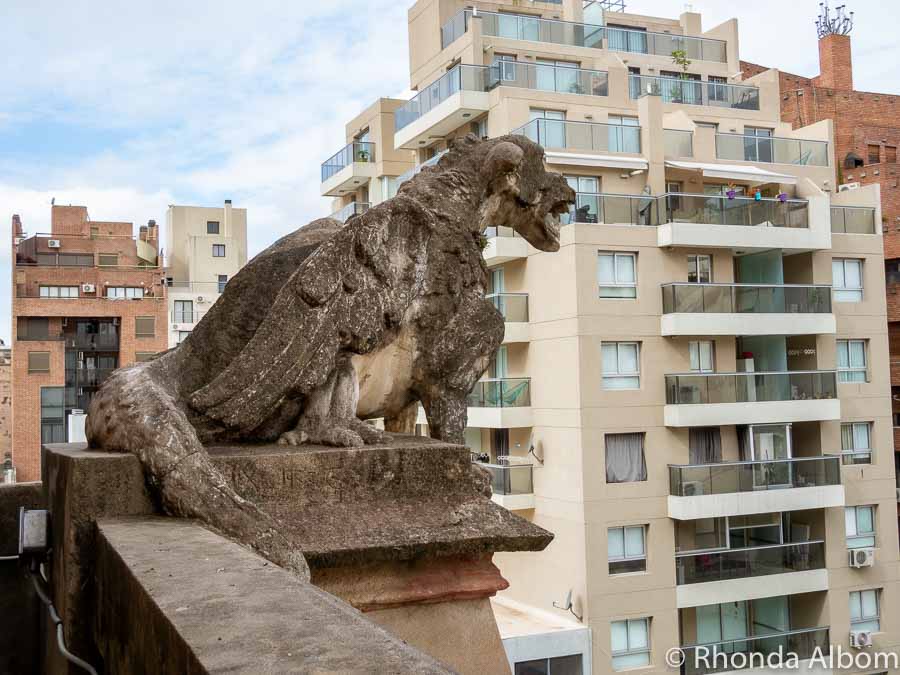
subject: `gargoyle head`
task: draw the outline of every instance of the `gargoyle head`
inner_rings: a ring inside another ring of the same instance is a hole
[[[502,226],[512,228],[536,248],[543,251],[557,251],[559,247],[560,215],[568,213],[575,200],[575,193],[568,185],[562,175],[546,170],[543,149],[523,136],[511,135],[485,142],[487,147],[481,171],[485,192],[480,215],[481,227]]]

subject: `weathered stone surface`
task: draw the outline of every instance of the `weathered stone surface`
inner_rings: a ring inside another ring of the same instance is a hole
[[[227,286],[224,294],[181,345],[154,360],[114,372],[92,401],[86,425],[92,448],[133,453],[140,458],[150,485],[169,514],[199,518],[213,527],[250,545],[271,560],[308,578],[299,543],[270,514],[232,489],[208,457],[203,445],[276,439],[291,445],[309,441],[340,446],[380,443],[382,435],[359,418],[385,417],[392,430],[410,422],[412,409],[421,401],[434,437],[461,443],[466,420],[466,397],[503,339],[503,317],[484,297],[488,276],[481,253],[485,226],[510,226],[540,250],[558,250],[559,214],[566,212],[575,195],[560,175],[545,171],[542,148],[521,136],[508,136],[481,142],[473,136],[455,141],[444,158],[403,185],[395,197],[349,220],[344,228],[330,218],[317,221],[280,240],[249,263]],[[462,523],[484,516],[474,504],[448,505]],[[420,534],[427,535],[437,524],[427,521]]]
[[[19,562],[0,561],[0,673],[35,674],[43,672],[41,656],[40,628],[44,613],[43,606],[36,594],[29,579],[23,572]],[[16,555],[18,550],[18,513],[21,506],[29,509],[44,508],[44,497],[41,482],[0,485],[0,556]]]
[[[98,640],[107,671],[113,673],[253,673],[451,673],[448,669],[370,622],[350,606],[233,543],[191,522],[160,518],[131,518],[98,523],[97,579]]]

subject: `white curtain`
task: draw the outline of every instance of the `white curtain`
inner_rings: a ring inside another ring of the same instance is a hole
[[[644,433],[629,433],[627,434],[605,434],[606,456],[606,465],[607,483],[613,483],[647,481],[647,473],[644,452]]]

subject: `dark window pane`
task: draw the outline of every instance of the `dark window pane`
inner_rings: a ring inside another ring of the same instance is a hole
[[[155,335],[155,317],[136,317],[135,322],[135,332],[137,337],[151,337]]]
[[[219,234],[220,230],[219,221],[207,221],[207,234]]]
[[[537,660],[515,663],[515,675],[549,675],[546,659],[539,659],[541,660]]]
[[[626,560],[609,562],[609,575],[646,571],[646,559],[638,559],[636,560]]]
[[[28,352],[28,373],[43,372],[49,372],[50,368],[50,352]]]
[[[582,654],[577,654],[560,657],[550,658],[550,675],[582,675],[583,671]]]

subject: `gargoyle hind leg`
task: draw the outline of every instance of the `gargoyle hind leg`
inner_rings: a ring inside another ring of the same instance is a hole
[[[349,355],[345,355],[339,358],[335,369],[325,383],[307,396],[303,411],[295,429],[282,434],[278,442],[283,445],[298,445],[306,443],[345,447],[360,447],[367,444],[377,444],[385,441],[384,433],[356,417],[356,413],[359,399],[359,383]]]
[[[464,444],[464,432],[467,420],[467,403],[465,395],[434,388],[422,396],[422,402],[426,415],[429,427],[429,435],[433,438],[456,444]]]

